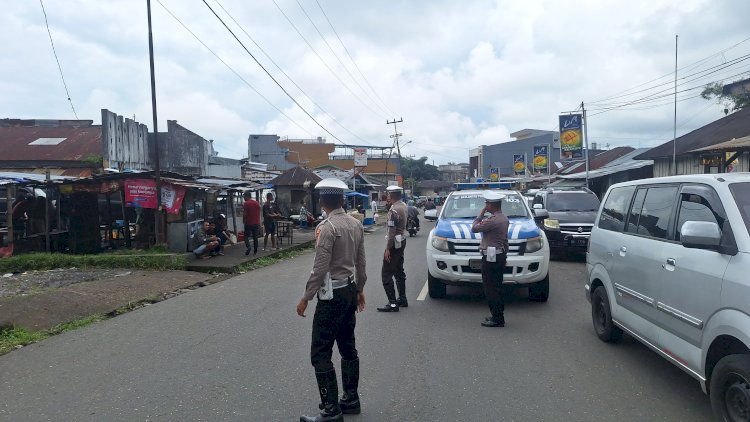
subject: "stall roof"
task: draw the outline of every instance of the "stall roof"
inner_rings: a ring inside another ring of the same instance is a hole
[[[743,136],[745,137],[735,138],[729,141],[724,142],[692,150],[689,152],[700,152],[717,151],[732,150],[736,149],[741,150],[750,149],[750,136]]]
[[[43,174],[16,172],[0,172],[0,185],[17,184],[42,184],[46,182],[46,176]],[[62,176],[49,176],[52,181],[72,180],[76,178]]]

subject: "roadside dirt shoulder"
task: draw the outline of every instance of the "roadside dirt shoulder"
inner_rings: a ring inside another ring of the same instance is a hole
[[[95,314],[107,314],[147,299],[160,300],[179,294],[180,290],[213,283],[220,278],[209,274],[184,271],[150,271],[119,269],[115,270],[99,270],[100,274],[85,273],[85,280],[71,283],[59,281],[60,276],[46,272],[40,272],[36,274],[37,283],[26,281],[36,287],[34,291],[16,289],[15,294],[0,296],[0,327],[13,326],[35,331],[49,329],[59,324],[69,322]],[[12,289],[6,279],[6,293]],[[49,283],[38,282],[39,278],[53,282]]]

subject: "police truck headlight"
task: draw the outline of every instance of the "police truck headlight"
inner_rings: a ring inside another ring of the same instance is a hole
[[[546,229],[554,230],[558,230],[560,229],[560,225],[558,220],[552,219],[545,219],[543,224]]]
[[[525,252],[531,253],[534,252],[539,251],[543,246],[543,238],[541,237],[537,237],[533,238],[527,239]]]
[[[440,251],[447,252],[450,250],[448,245],[447,238],[438,236],[433,236],[432,241],[432,246],[436,249]]]

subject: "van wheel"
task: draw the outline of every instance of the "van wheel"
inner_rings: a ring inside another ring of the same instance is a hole
[[[742,354],[727,355],[719,361],[713,371],[710,382],[710,401],[717,420],[733,422],[750,420],[750,355]]]
[[[602,341],[609,342],[616,342],[620,340],[624,332],[614,324],[611,317],[611,310],[607,294],[605,288],[600,286],[595,289],[592,295],[592,319],[596,334]]]
[[[536,302],[547,302],[549,295],[549,273],[543,280],[533,284],[529,288],[529,300]]]
[[[431,298],[444,298],[446,295],[446,286],[441,280],[434,277],[428,272],[428,293]]]

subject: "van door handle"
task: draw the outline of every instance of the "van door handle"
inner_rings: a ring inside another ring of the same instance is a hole
[[[676,264],[676,263],[675,259],[671,258],[669,258],[666,260],[666,264],[671,266],[675,266]]]

